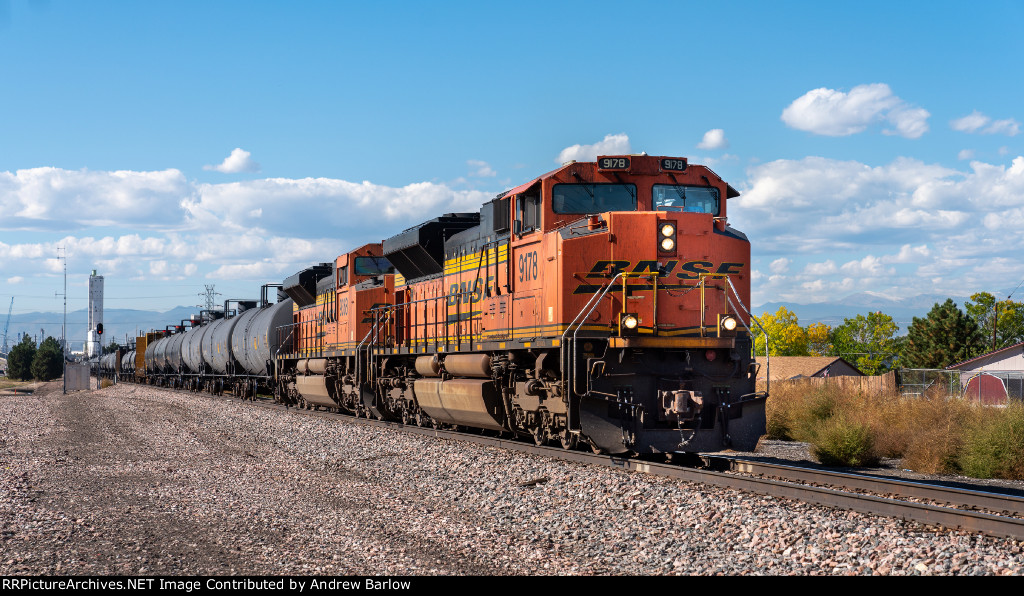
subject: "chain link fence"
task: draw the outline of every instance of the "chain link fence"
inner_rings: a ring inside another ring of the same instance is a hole
[[[1006,371],[984,370],[967,371],[936,369],[898,369],[896,373],[899,392],[905,396],[918,396],[928,392],[942,395],[962,397],[985,403],[1004,403],[1008,400],[1024,401],[1024,371]]]

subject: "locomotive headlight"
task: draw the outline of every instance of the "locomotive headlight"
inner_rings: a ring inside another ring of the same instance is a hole
[[[658,244],[660,253],[674,253],[676,246],[676,226],[674,222],[662,221],[658,225]]]
[[[719,336],[734,336],[739,323],[738,319],[734,316],[730,315],[719,315]]]
[[[637,333],[639,322],[637,315],[630,313],[622,313],[620,320],[620,331],[622,335],[632,335]]]

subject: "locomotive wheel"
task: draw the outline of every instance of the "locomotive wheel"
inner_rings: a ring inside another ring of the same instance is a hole
[[[559,437],[559,441],[563,449],[567,450],[571,450],[576,448],[577,444],[577,435],[572,434],[567,428],[560,433]]]
[[[539,446],[543,446],[546,441],[545,432],[539,427],[535,427],[531,430],[531,434],[536,445]]]

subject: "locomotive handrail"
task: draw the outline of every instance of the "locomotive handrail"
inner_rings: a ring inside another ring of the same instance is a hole
[[[737,299],[737,301],[753,322],[755,322],[765,336],[766,350],[766,377],[766,383],[765,394],[770,393],[770,353],[769,346],[770,338],[768,332],[761,323],[749,310],[743,303],[730,278],[726,275],[726,280],[730,288]],[[750,334],[753,342],[753,334],[748,326],[743,324]],[[756,342],[754,342],[753,349],[756,357]],[[726,295],[728,301],[732,304],[731,299]],[[756,389],[756,377],[755,379],[755,391]]]
[[[579,322],[571,342],[572,360],[575,361],[577,340],[576,334],[582,325],[582,321],[586,320],[612,287],[617,279],[623,276],[624,272],[620,272],[610,280],[600,293],[596,292],[585,305],[563,333],[560,343],[564,344],[570,329]],[[562,356],[563,364],[562,369],[566,374],[566,382],[570,398],[577,393],[575,385],[576,376],[574,368],[567,357],[569,349],[562,349]],[[572,427],[572,409],[571,404],[567,409],[567,419],[566,426],[572,434],[579,434],[580,430]]]
[[[623,297],[622,299],[623,311],[626,312],[627,301],[629,289],[628,280],[631,277],[649,277],[653,278],[652,284],[653,298],[652,310],[653,316],[652,327],[656,332],[657,326],[657,298],[658,290],[657,283],[659,276],[659,272],[653,271],[645,272],[622,272],[624,279],[622,285]]]
[[[280,353],[285,346],[285,343],[292,339],[295,329],[295,323],[283,325],[276,328],[279,341],[277,350],[275,352],[274,364],[275,366],[275,373],[274,377],[276,381],[278,375]],[[283,332],[282,330],[287,328],[288,335],[282,339]]]
[[[355,351],[356,363],[356,372],[355,387],[360,404],[362,402],[363,366],[361,357],[364,344],[376,330],[378,318],[375,316],[374,324],[357,346]],[[370,347],[368,344],[367,350],[368,352]]]
[[[700,290],[699,294],[700,298],[700,308],[701,318],[700,333],[703,337],[706,333],[706,326],[704,318],[706,310],[706,305],[705,292],[706,286],[705,281],[707,277],[716,278],[724,278],[728,281],[728,275],[723,273],[701,273],[699,276],[698,286]]]
[[[619,277],[623,277],[622,285],[623,293],[623,311],[625,313],[628,282],[629,277],[653,277],[654,305],[653,303],[654,315],[654,324],[656,329],[657,313],[656,315],[657,282],[658,272],[639,272],[635,273],[623,271],[619,273],[603,291],[601,295],[601,300],[613,288],[615,279]],[[572,357],[573,363],[579,362],[577,348],[578,344],[577,335],[582,326],[582,322],[574,332],[573,336],[572,347],[573,352]],[[577,376],[574,369],[572,389],[574,393],[578,393],[576,385]],[[591,306],[585,318],[588,318],[590,313],[600,304],[599,300]],[[591,393],[589,378],[588,376],[588,381],[587,394]]]
[[[431,302],[436,303],[443,300],[446,301],[452,298],[456,298],[461,305],[464,296],[471,296],[477,292],[474,286],[474,289],[455,293],[425,298],[398,303],[378,306],[371,308],[370,312],[396,311],[402,307],[407,307],[415,304]],[[436,327],[441,324],[445,325],[445,343],[448,344],[447,325],[451,324],[447,321],[447,307],[446,309],[444,322],[439,321],[435,313],[435,320],[433,324],[435,328],[434,341],[436,342],[438,338]],[[473,317],[471,307],[468,319],[462,320],[460,317],[456,322],[457,327],[460,323],[466,322],[469,323],[480,318],[479,316]],[[421,324],[410,324],[411,327],[426,327],[430,324],[425,322]],[[461,345],[461,331],[457,330],[458,335]],[[457,309],[457,317],[461,316],[461,309]],[[469,335],[471,339],[474,335],[471,331]]]

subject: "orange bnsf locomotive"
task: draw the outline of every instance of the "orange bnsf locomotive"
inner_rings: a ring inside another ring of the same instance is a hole
[[[572,162],[497,196],[474,213],[446,214],[287,278],[281,290],[293,300],[293,323],[280,327],[272,368],[275,399],[308,407],[321,406],[408,424],[468,427],[510,433],[571,448],[578,445],[609,453],[660,453],[752,449],[764,431],[766,394],[755,391],[756,370],[749,329],[750,245],[745,235],[727,225],[727,200],[739,194],[709,169],[680,158],[626,155],[599,157],[596,162]]]

